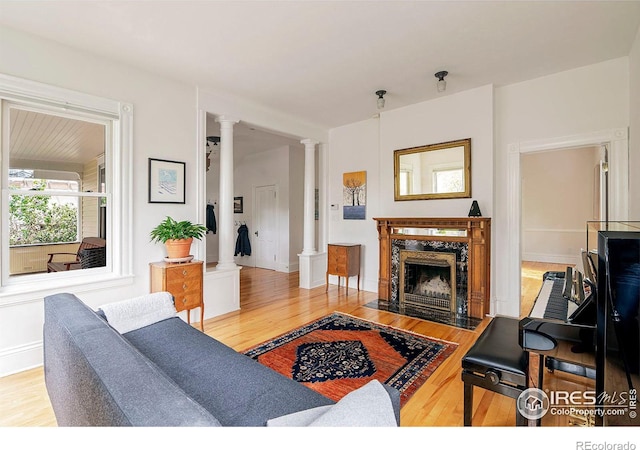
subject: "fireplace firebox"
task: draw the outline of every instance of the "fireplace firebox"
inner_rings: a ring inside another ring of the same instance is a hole
[[[452,253],[401,250],[399,272],[400,276],[399,291],[399,301],[400,307],[414,306],[434,310],[456,313],[456,255]]]

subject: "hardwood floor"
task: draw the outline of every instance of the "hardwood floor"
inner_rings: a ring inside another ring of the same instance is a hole
[[[559,271],[563,272],[566,270],[567,264],[559,264],[538,262],[524,261],[522,265],[521,275],[522,279],[521,288],[521,317],[525,316],[530,312],[539,290],[542,283],[542,278],[545,272],[550,271]]]
[[[489,322],[487,317],[476,330],[471,331],[377,310],[363,305],[377,298],[376,294],[351,288],[347,297],[344,287],[330,286],[327,293],[324,286],[309,290],[298,288],[298,273],[288,274],[246,267],[241,270],[241,310],[206,320],[204,326],[205,333],[240,351],[335,311],[340,311],[365,319],[441,339],[458,343],[458,348],[434,373],[401,410],[401,424],[407,427],[440,426],[463,426],[463,384],[460,377],[460,360]],[[22,427],[27,426],[55,426],[55,419],[45,390],[42,367],[0,378],[0,426]],[[515,426],[515,400],[481,389],[475,388],[473,426]],[[554,268],[523,264],[523,311],[527,311],[541,284],[541,274]],[[582,381],[554,373],[545,375],[545,388],[569,384],[580,389]],[[542,425],[565,425],[565,423],[550,423]]]

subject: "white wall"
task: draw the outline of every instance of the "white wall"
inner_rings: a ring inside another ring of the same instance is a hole
[[[484,216],[490,217],[492,212],[493,180],[493,86],[487,86],[382,113],[379,117],[330,130],[330,145],[328,159],[328,204],[338,206],[333,210],[329,205],[328,242],[349,242],[362,244],[361,268],[364,290],[378,292],[378,238],[376,224],[372,219],[378,217],[459,217],[468,215],[472,200],[477,200]],[[443,142],[471,137],[472,193],[473,198],[394,202],[393,150]],[[367,171],[367,207],[366,220],[342,220],[342,176],[344,172]],[[336,277],[330,277],[330,282],[336,283]]]
[[[629,166],[631,171],[634,175],[630,176],[629,217],[630,220],[640,220],[640,176],[637,175],[640,173],[640,29],[639,29],[634,43],[629,56],[629,81],[630,129],[629,152]]]
[[[510,144],[530,141],[547,140],[619,128],[627,128],[629,121],[629,81],[628,58],[624,57],[496,89],[495,102],[495,189],[493,230],[495,238],[493,248],[496,278],[492,290],[496,301],[494,312],[514,316],[519,315],[519,295],[514,295],[514,283],[519,284],[519,262],[509,262],[509,189],[508,150]]]
[[[92,307],[149,291],[149,262],[161,260],[165,255],[163,246],[149,242],[149,231],[168,214],[178,219],[196,220],[195,194],[196,190],[195,162],[196,154],[196,91],[193,87],[81,52],[10,29],[0,28],[0,72],[5,74],[108,98],[132,103],[134,108],[133,157],[134,170],[133,189],[133,246],[131,250],[134,276],[131,284],[123,287],[100,291],[92,290],[90,285],[71,290]],[[36,297],[22,296],[15,303],[0,305],[0,375],[39,364],[41,360],[43,308],[42,293]],[[149,157],[186,161],[186,205],[153,205],[147,203],[147,166]]]
[[[580,249],[586,248],[585,223],[590,220],[599,220],[599,181],[594,170],[598,166],[600,151],[599,147],[588,147],[534,153],[522,155],[521,162],[522,198],[521,202],[522,216],[522,260],[570,264],[579,264]]]
[[[379,129],[380,119],[371,119],[330,130],[329,147],[327,157],[327,196],[328,216],[327,233],[328,243],[361,243],[361,288],[368,291],[377,292],[378,262],[378,242],[376,225],[372,218],[381,216],[379,150]],[[366,216],[366,220],[343,220],[343,172],[367,171]],[[338,277],[330,276],[330,282],[335,284]]]
[[[302,179],[298,174],[292,178],[292,173],[300,173],[300,154],[304,157],[304,151],[286,146],[270,151],[251,154],[236,162],[234,169],[234,196],[243,196],[243,214],[234,214],[234,221],[240,221],[245,222],[249,229],[249,236],[253,251],[255,247],[254,198],[255,187],[275,185],[278,193],[277,208],[277,221],[278,229],[277,238],[276,271],[289,272],[297,270],[298,262],[297,252],[301,250],[302,244],[300,215],[302,208],[301,200]],[[251,256],[235,256],[236,264],[255,267],[255,250]],[[292,206],[297,209],[292,212]]]
[[[381,212],[384,216],[397,217],[454,217],[467,216],[473,199],[477,200],[484,217],[492,217],[493,177],[493,87],[489,85],[483,87],[416,104],[381,114],[380,147],[380,192]],[[394,150],[450,141],[471,137],[471,188],[472,198],[412,201],[394,201],[393,182],[394,178],[393,157]]]

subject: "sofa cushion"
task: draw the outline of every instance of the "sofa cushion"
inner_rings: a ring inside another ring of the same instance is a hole
[[[393,406],[389,395],[381,383],[377,380],[373,380],[363,386],[347,394],[334,405],[315,408],[272,419],[267,422],[267,426],[302,426],[335,427],[339,426],[356,427],[393,427],[397,425]]]
[[[333,401],[299,383],[289,379],[199,331],[179,318],[173,318],[124,334],[125,338],[156,364],[187,393],[218,419],[223,426],[265,426],[268,419],[319,406],[332,405]]]
[[[44,343],[44,364],[45,382],[57,421],[59,426],[220,426],[218,420],[187,395],[168,377],[131,345],[92,310],[71,294],[56,294],[45,298]]]

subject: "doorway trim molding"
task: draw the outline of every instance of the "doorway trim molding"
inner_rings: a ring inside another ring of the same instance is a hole
[[[607,145],[609,153],[609,220],[628,220],[628,196],[629,192],[628,177],[628,128],[615,128],[588,133],[536,140],[517,142],[508,145],[508,182],[507,205],[507,275],[508,279],[507,292],[507,299],[518,299],[518,311],[500,311],[500,307],[496,304],[496,314],[519,315],[521,296],[521,257],[522,253],[521,244],[521,155],[532,153],[590,146]],[[506,309],[510,309],[509,305],[503,305]]]

